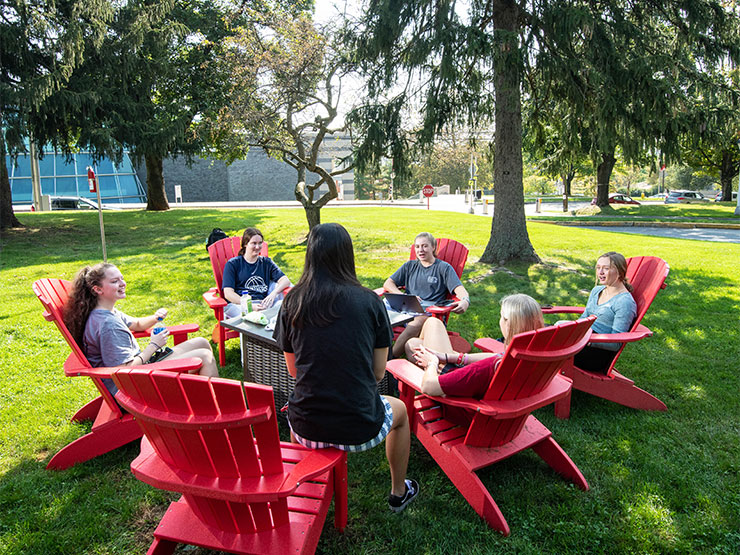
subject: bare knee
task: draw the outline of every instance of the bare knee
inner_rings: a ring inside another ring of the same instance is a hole
[[[430,317],[431,318],[427,318],[423,325],[420,336],[423,338],[426,334],[437,333],[443,332],[446,333],[446,328],[443,322],[439,319]]]
[[[405,349],[408,360],[412,360],[413,353],[415,349],[423,345],[422,339],[418,338],[410,338],[405,345]]]
[[[391,429],[394,429],[406,426],[408,422],[408,417],[405,404],[399,399],[391,396],[384,396],[391,406],[393,414],[393,423]]]
[[[192,349],[203,350],[210,350],[210,342],[206,339],[202,337],[196,337],[189,340],[188,342]]]

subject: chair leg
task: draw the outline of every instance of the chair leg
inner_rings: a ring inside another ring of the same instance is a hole
[[[218,348],[219,358],[219,363],[220,367],[225,367],[225,349],[226,333],[225,329],[221,325],[217,323],[213,330],[212,335],[213,341],[217,344]]]
[[[415,435],[442,470],[479,516],[485,520],[490,527],[501,532],[507,537],[510,533],[510,529],[503,515],[485,486],[474,471],[463,458],[457,455],[446,446],[440,445],[430,432],[422,425],[416,425],[414,431]],[[415,418],[417,424],[419,419]]]
[[[102,396],[98,396],[98,397],[89,402],[79,409],[71,419],[71,422],[78,422],[93,421],[97,416],[100,410],[103,400]]]
[[[148,551],[147,550],[147,555],[169,555],[173,554],[175,550],[179,543],[173,541],[155,538]]]
[[[584,490],[588,490],[589,486],[581,472],[569,457],[551,436],[532,446],[533,450],[558,473],[573,482],[579,487]]]
[[[143,433],[135,420],[129,416],[115,423],[97,429],[77,439],[63,448],[53,456],[47,466],[47,470],[64,470],[78,463],[90,460],[124,445],[141,437]]]
[[[572,390],[569,390],[566,396],[559,400],[554,403],[554,408],[555,416],[560,419],[568,419],[570,415],[571,398]]]
[[[651,394],[635,386],[633,381],[614,370],[607,376],[595,375],[576,368],[574,376],[573,387],[574,388],[621,405],[640,410],[667,411],[666,405]]]
[[[485,486],[478,477],[474,471],[465,468],[464,465],[458,464],[456,469],[451,469],[442,468],[455,486],[479,516],[485,520],[490,527],[501,532],[505,536],[510,536],[510,529],[502,513]]]
[[[334,522],[335,528],[341,532],[346,528],[348,516],[348,509],[347,456],[344,452],[342,461],[336,465],[333,472],[334,482],[334,503],[335,517]]]

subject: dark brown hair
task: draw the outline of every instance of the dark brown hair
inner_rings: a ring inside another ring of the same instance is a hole
[[[362,287],[356,275],[353,247],[351,237],[344,227],[337,223],[317,224],[308,235],[304,270],[298,282],[286,296],[283,305],[291,325],[300,328],[311,326],[324,327],[333,322],[340,314],[336,301],[349,288]]]
[[[253,236],[259,235],[264,241],[264,236],[260,230],[256,228],[252,227],[248,227],[244,231],[241,242],[241,248],[238,253],[239,256],[243,256],[246,251],[246,247]]]
[[[83,337],[86,323],[89,316],[98,303],[98,296],[92,288],[100,285],[108,269],[115,267],[112,263],[99,263],[92,267],[87,266],[80,270],[75,277],[65,306],[63,319],[67,327],[80,348],[83,348]]]

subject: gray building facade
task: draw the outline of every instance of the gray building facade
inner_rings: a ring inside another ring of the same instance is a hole
[[[297,179],[296,170],[284,162],[268,157],[262,149],[251,148],[245,160],[238,160],[229,165],[216,159],[197,158],[189,167],[183,157],[165,159],[163,163],[163,173],[165,181],[165,190],[170,203],[175,201],[174,189],[175,185],[181,186],[183,202],[236,201],[280,201],[295,200],[294,190]],[[339,160],[351,155],[351,142],[349,136],[329,136],[323,141],[318,162],[324,169],[331,171],[340,166]],[[341,198],[354,200],[354,171],[350,171],[335,177]],[[135,169],[142,183],[146,183],[146,166],[142,164]],[[318,182],[318,175],[307,172],[307,183]],[[319,191],[325,193],[328,189],[324,184]]]

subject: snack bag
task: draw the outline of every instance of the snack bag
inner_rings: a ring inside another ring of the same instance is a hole
[[[268,324],[268,320],[263,312],[257,311],[253,311],[248,313],[242,318],[246,321],[264,326]]]

